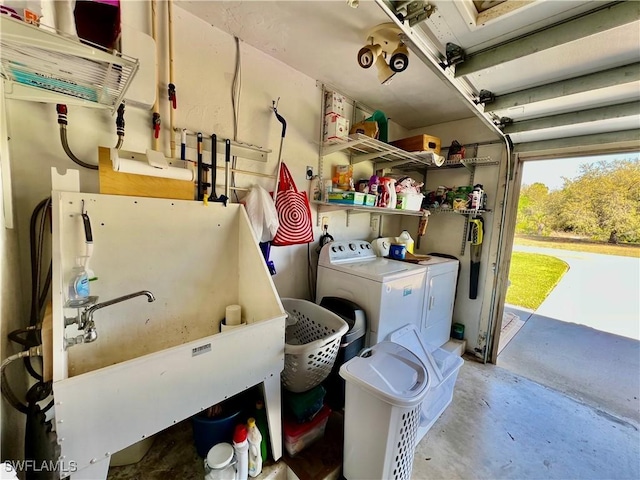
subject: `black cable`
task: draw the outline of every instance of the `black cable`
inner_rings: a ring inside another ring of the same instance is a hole
[[[41,269],[44,247],[44,240],[47,215],[50,217],[51,198],[49,197],[39,202],[32,214],[30,221],[30,250],[32,291],[31,304],[30,325],[33,326],[40,322],[42,313],[42,308],[46,299],[51,280],[51,263],[45,280],[44,287],[41,292]],[[39,331],[33,330],[29,330],[24,343],[18,342],[23,345],[25,350],[31,347],[39,345],[41,342]],[[37,380],[42,380],[42,375],[36,371],[32,364],[32,357],[24,357],[23,362],[29,374]],[[39,226],[38,230],[35,225]]]
[[[313,285],[313,272],[311,258],[310,243],[307,243],[307,253],[308,269],[307,276],[309,293],[309,297],[314,303],[315,299]]]
[[[4,370],[1,375],[0,380],[0,390],[2,394],[9,404],[22,413],[26,414],[28,413],[28,409],[27,405],[23,404],[15,395],[8,384],[8,380],[6,376],[6,370]]]
[[[31,331],[30,329],[18,329],[13,331],[8,334],[8,338],[13,342],[17,343],[21,345],[27,349],[33,346],[29,340],[20,336]]]

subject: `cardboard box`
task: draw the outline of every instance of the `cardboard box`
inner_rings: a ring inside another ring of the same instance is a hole
[[[365,194],[360,192],[356,192],[350,191],[347,192],[343,191],[337,192],[333,191],[328,193],[328,202],[332,203],[336,203],[356,205],[363,205],[365,198]]]
[[[346,99],[344,96],[332,91],[325,91],[325,114],[335,114],[340,116],[345,117],[345,111]]]
[[[333,114],[326,114],[324,121],[324,133],[323,138],[324,142],[329,144],[346,142],[348,140],[349,122],[347,119],[339,115]]]
[[[438,155],[440,154],[441,146],[441,142],[440,138],[424,134],[419,136],[410,137],[390,142],[392,145],[409,152],[432,152]]]
[[[377,139],[379,132],[379,128],[377,122],[373,121],[364,121],[353,125],[348,133],[353,134],[358,133],[363,134],[372,138]]]
[[[373,194],[365,194],[365,198],[364,203],[365,206],[371,206],[371,207],[375,206],[377,196]]]

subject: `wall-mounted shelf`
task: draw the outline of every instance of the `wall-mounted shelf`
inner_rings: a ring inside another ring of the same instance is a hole
[[[317,219],[317,226],[320,226],[320,212],[346,211],[347,215],[347,226],[349,226],[349,218],[351,214],[365,213],[385,215],[423,216],[423,211],[418,211],[384,208],[359,205],[354,205],[323,202],[314,200],[310,203],[317,205],[318,214]]]
[[[453,213],[461,215],[474,215],[486,213],[491,213],[491,210],[486,210],[464,209],[443,208],[437,207],[439,208],[427,208],[433,214],[442,214]]]
[[[465,216],[465,220],[463,233],[462,238],[460,254],[462,257],[464,254],[466,249],[467,237],[469,225],[469,221],[472,216],[486,214],[493,212],[490,210],[460,209],[443,208],[429,208],[428,210],[433,214],[455,214]]]
[[[113,113],[120,104],[138,69],[139,61],[118,53],[110,52],[103,48],[47,28],[34,26],[5,15],[0,15],[0,71],[6,84],[5,91],[7,98],[52,103],[60,103],[108,109]]]
[[[408,152],[386,143],[367,136],[362,134],[353,134],[348,136],[348,141],[338,144],[324,145],[322,153],[322,157],[341,151],[351,154],[351,163],[355,164],[367,161],[375,161],[375,169],[384,168],[396,168],[401,166],[405,168],[413,166],[423,168],[434,164],[434,154],[427,152]]]
[[[434,165],[426,167],[430,170],[440,169],[455,168],[459,168],[463,167],[472,173],[476,167],[483,166],[497,165],[500,163],[498,161],[494,160],[490,157],[475,157],[471,158],[465,158],[457,160],[446,159],[442,165],[438,167]]]

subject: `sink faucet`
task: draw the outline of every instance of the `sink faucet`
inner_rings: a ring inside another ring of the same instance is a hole
[[[97,332],[94,320],[93,319],[93,315],[96,310],[129,300],[139,296],[146,296],[149,303],[155,301],[155,296],[149,291],[143,290],[116,298],[103,302],[94,304],[89,307],[84,309],[81,314],[79,319],[65,319],[67,325],[74,323],[78,323],[78,328],[84,331],[84,334],[69,341],[67,345],[73,345],[79,343],[89,343],[95,341],[97,338]]]

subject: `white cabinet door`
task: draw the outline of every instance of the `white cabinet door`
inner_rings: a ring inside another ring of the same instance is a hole
[[[426,342],[436,347],[440,347],[449,340],[452,318],[457,275],[456,270],[436,273],[429,272],[427,276],[427,283],[425,291],[425,300],[424,313],[421,331]]]

